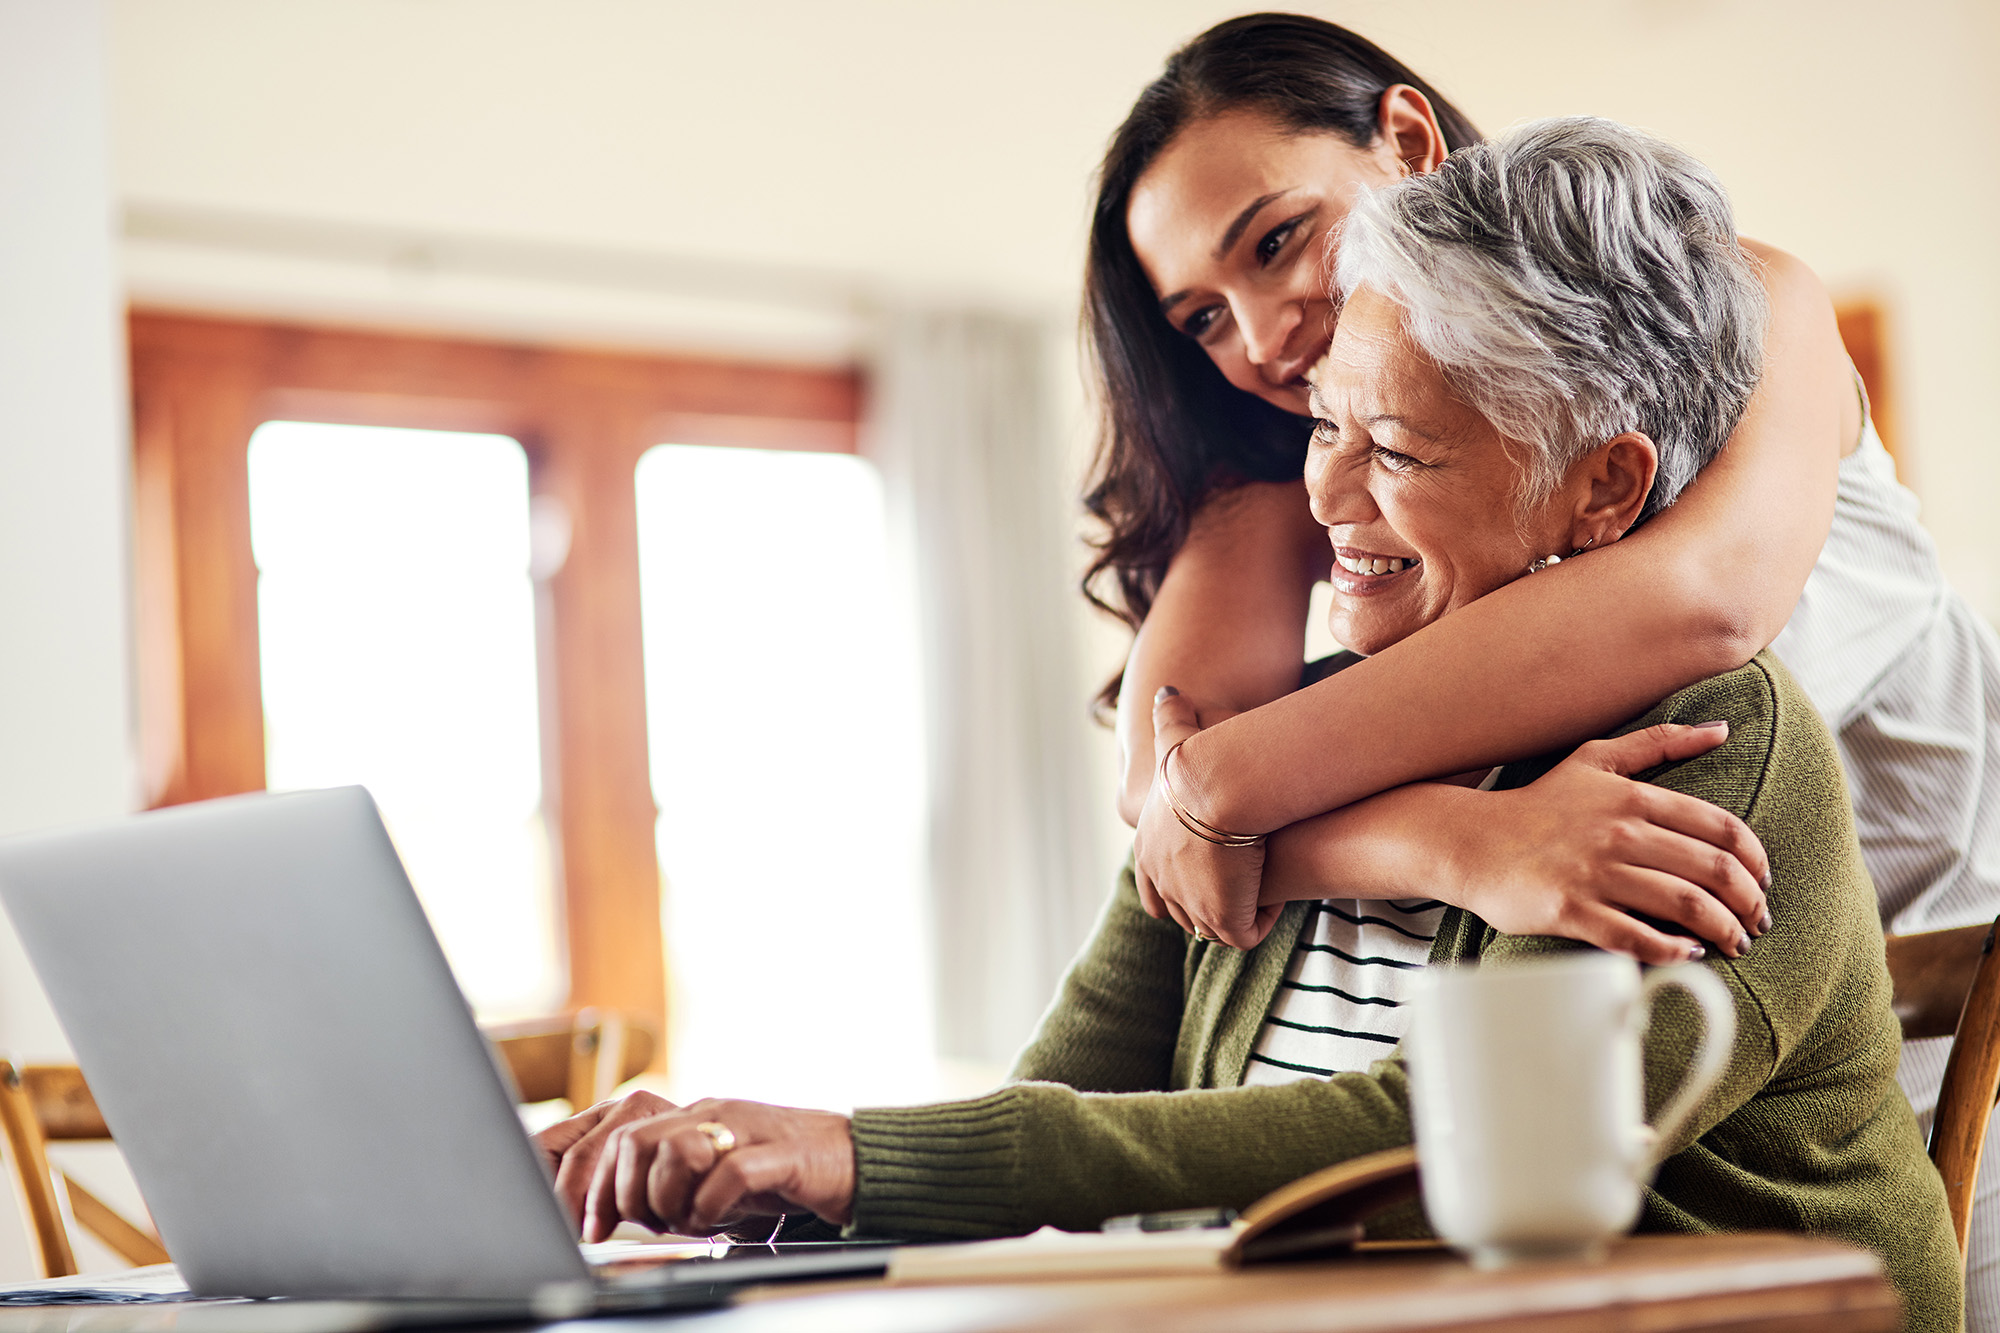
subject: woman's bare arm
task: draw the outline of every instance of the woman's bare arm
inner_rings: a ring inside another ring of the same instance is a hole
[[[1513,790],[1486,792],[1448,783],[1414,783],[1287,827],[1271,837],[1263,867],[1260,905],[1331,896],[1369,898],[1430,897],[1465,908],[1507,935],[1559,935],[1660,966],[1703,956],[1699,946],[1650,922],[1675,924],[1727,957],[1739,957],[1768,926],[1769,859],[1749,827],[1727,810],[1667,788],[1625,779],[1631,775],[1706,752],[1727,738],[1727,728],[1660,725],[1611,740],[1590,741],[1537,781]]]
[[[1117,809],[1127,823],[1136,825],[1153,777],[1155,758],[1151,701],[1161,686],[1172,682],[1194,704],[1203,727],[1265,704],[1299,688],[1308,602],[1314,582],[1325,577],[1332,560],[1325,533],[1311,516],[1303,482],[1249,484],[1218,493],[1199,510],[1131,650],[1119,695],[1117,730],[1123,762]]]
[[[1826,539],[1843,445],[1860,427],[1850,368],[1825,290],[1807,267],[1780,252],[1752,245],[1763,262],[1772,311],[1764,377],[1729,445],[1672,508],[1625,541],[1503,588],[1328,680],[1207,728],[1181,748],[1174,778],[1186,804],[1212,825],[1245,833],[1273,830],[1402,784],[1573,745],[1607,730],[1681,687],[1746,662],[1781,630]],[[1176,640],[1182,629],[1148,621],[1149,650],[1191,666],[1197,658]],[[1147,662],[1142,675],[1190,690]],[[1236,651],[1226,639],[1207,645],[1217,659]],[[1141,825],[1141,848],[1153,824],[1179,826],[1150,816]]]
[[[1660,966],[1701,956],[1688,935],[1736,958],[1768,927],[1769,857],[1743,820],[1709,803],[1631,776],[1707,753],[1728,738],[1728,727],[1720,722],[1698,726],[1658,725],[1612,739],[1588,742],[1536,780],[1518,789],[1487,792],[1449,781],[1411,783],[1278,830],[1262,847],[1211,851],[1248,871],[1244,881],[1257,896],[1249,919],[1234,939],[1192,919],[1182,903],[1163,898],[1142,864],[1134,867],[1140,906],[1193,932],[1214,934],[1239,948],[1260,941],[1287,901],[1326,897],[1433,898],[1465,908],[1507,934],[1563,936]],[[1162,751],[1198,732],[1193,709],[1181,695],[1162,692],[1154,707],[1155,747]]]

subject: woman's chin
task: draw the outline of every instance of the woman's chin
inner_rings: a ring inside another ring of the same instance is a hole
[[[1336,562],[1328,574],[1332,595],[1328,626],[1335,640],[1348,649],[1364,656],[1374,655],[1414,632],[1435,615],[1426,613],[1430,603],[1423,580],[1427,567],[1417,562],[1393,573],[1359,574]]]
[[[1414,626],[1389,626],[1374,618],[1346,619],[1337,614],[1330,618],[1329,629],[1334,640],[1346,649],[1364,657],[1373,656],[1398,642],[1414,630]]]

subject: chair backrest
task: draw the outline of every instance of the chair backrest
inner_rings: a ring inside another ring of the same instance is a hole
[[[1952,1041],[1931,1130],[1928,1152],[1943,1181],[1963,1263],[1967,1248],[1973,1199],[1988,1125],[2000,1087],[2000,951],[1995,950],[1996,923],[1885,938],[1893,995],[1892,1003],[1905,1041],[1950,1035]]]
[[[505,1058],[523,1104],[565,1099],[576,1112],[611,1096],[618,1086],[650,1066],[658,1043],[655,1035],[647,1023],[615,1011],[586,1008],[573,1015],[486,1026],[484,1030]]]
[[[16,1065],[0,1059],[0,1135],[44,1277],[69,1276],[79,1271],[68,1229],[70,1221],[84,1228],[127,1262],[139,1266],[170,1261],[156,1233],[129,1220],[48,1161],[47,1144],[62,1141],[108,1141],[111,1135],[80,1071],[75,1065]],[[485,1031],[507,1064],[522,1103],[567,1100],[577,1110],[608,1097],[618,1085],[648,1068],[658,1041],[648,1025],[615,1012],[586,1009],[575,1014],[486,1027]]]

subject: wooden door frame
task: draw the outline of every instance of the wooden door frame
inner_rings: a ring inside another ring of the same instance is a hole
[[[527,451],[533,495],[560,500],[571,522],[568,558],[537,586],[545,806],[559,880],[571,1007],[602,1006],[644,1015],[666,1032],[665,971],[644,694],[634,470],[645,450],[663,441],[854,452],[863,390],[857,371],[520,345],[133,310],[130,321],[134,425],[134,554],[142,774],[149,808],[262,789],[265,777],[255,569],[250,540],[246,447],[258,424],[281,419],[505,433]]]

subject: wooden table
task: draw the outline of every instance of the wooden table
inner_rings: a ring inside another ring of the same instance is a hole
[[[619,1319],[609,1327],[671,1329],[675,1333],[1137,1333],[1370,1333],[1376,1330],[1478,1330],[1482,1333],[1595,1333],[1676,1333],[1681,1330],[1788,1333],[1870,1333],[1901,1328],[1899,1304],[1874,1255],[1841,1243],[1780,1234],[1642,1237],[1620,1241],[1603,1264],[1552,1263],[1483,1274],[1443,1250],[1372,1251],[1328,1262],[1267,1267],[1223,1275],[893,1288],[877,1282],[757,1290],[729,1310],[691,1317]],[[609,1333],[605,1321],[564,1325],[565,1333]]]
[[[553,1333],[1084,1333],[1542,1333],[1886,1333],[1902,1326],[1897,1300],[1874,1255],[1841,1243],[1780,1234],[1635,1237],[1618,1243],[1602,1264],[1552,1263],[1483,1274],[1442,1249],[1373,1250],[1331,1261],[1195,1276],[896,1287],[873,1281],[751,1288],[733,1308],[705,1313],[633,1315],[585,1321],[484,1326]],[[382,1308],[333,1302],[41,1306],[0,1310],[0,1333],[274,1333],[358,1333],[383,1327]]]

